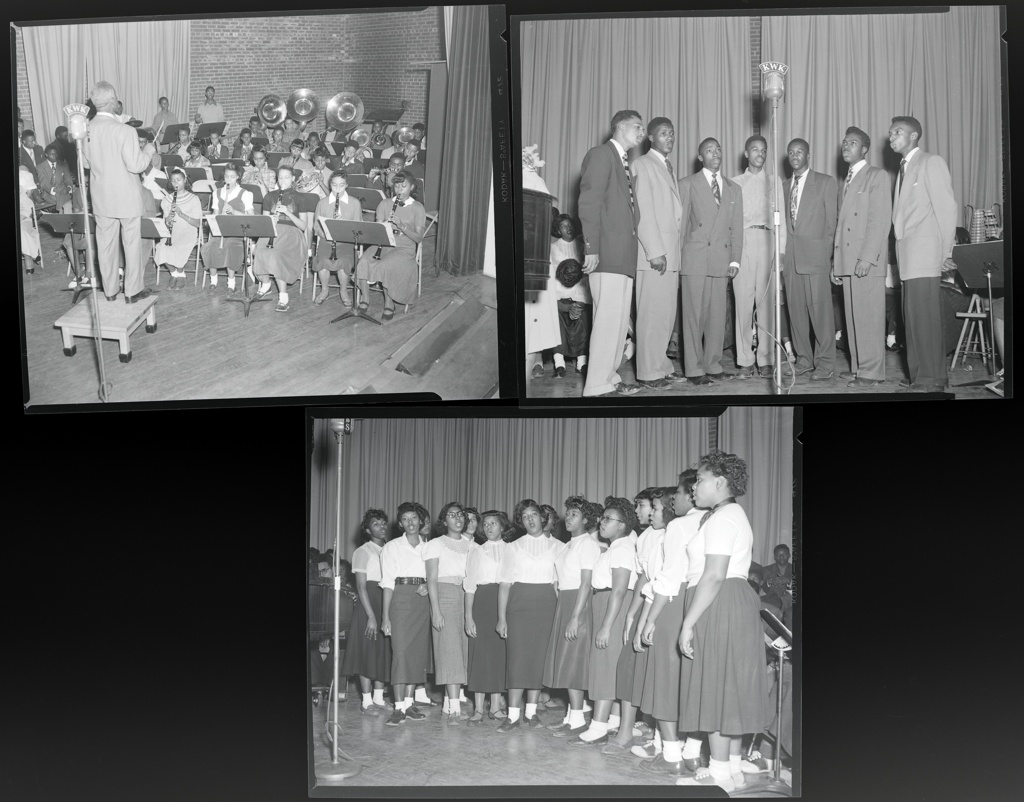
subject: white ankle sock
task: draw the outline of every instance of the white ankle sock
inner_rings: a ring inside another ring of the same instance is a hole
[[[383,694],[383,689],[376,689],[373,691],[372,698],[373,704],[382,706],[385,704]]]
[[[516,707],[508,707],[508,722],[513,723],[520,719],[520,708]]]
[[[404,713],[407,711],[411,704],[411,700],[407,699],[396,703],[396,709]]]
[[[709,768],[712,775],[716,780],[727,780],[731,783],[731,771],[729,761],[719,761],[712,758],[709,762]]]
[[[592,741],[601,737],[607,733],[609,724],[595,721],[592,720],[587,730],[578,737],[585,741]]]
[[[234,289],[236,285],[234,276],[227,278],[227,285],[229,289]],[[216,280],[212,283],[216,284]]]
[[[372,695],[369,693],[361,693],[362,704],[362,708],[366,708],[372,705]]]
[[[536,703],[525,703],[525,718],[530,719],[536,715],[537,705]]]
[[[653,741],[657,749],[663,749],[663,743],[662,738],[660,734],[660,729],[655,728]]]
[[[454,700],[449,700],[449,713],[457,715],[461,714],[461,705],[460,700],[456,699]]]
[[[459,696],[459,700],[457,700],[461,703],[464,702],[468,702],[464,689],[460,688]]]
[[[444,696],[442,704],[442,714],[448,714],[450,707],[450,701],[448,697]]]
[[[421,687],[416,688],[414,697],[417,702],[425,703],[429,703],[429,698],[426,693],[425,688]]]
[[[668,762],[676,763],[682,760],[682,744],[678,741],[662,741],[662,751],[664,759]]]
[[[575,729],[584,725],[585,721],[583,710],[576,710],[570,709],[567,718],[567,722],[571,728]]]
[[[578,356],[577,359],[577,369],[582,369],[587,363],[587,356]]]
[[[279,303],[286,304],[289,302],[289,296],[287,292],[279,292]]]
[[[609,730],[618,728],[620,724],[620,716],[616,715],[610,715],[607,724]]]
[[[685,742],[683,749],[682,756],[685,759],[694,759],[699,758],[702,744],[701,739],[688,737]]]
[[[592,711],[592,707],[590,706],[586,700],[585,700],[583,704],[583,708],[582,708],[584,713],[590,712]]]
[[[742,772],[741,765],[742,756],[730,754],[729,758],[730,772],[733,774],[738,774]]]
[[[554,365],[557,369],[557,367],[565,367],[565,359],[564,355],[556,352],[553,356]]]
[[[210,285],[213,286],[217,286],[218,284],[218,276],[214,274],[215,275],[211,275],[210,281]]]

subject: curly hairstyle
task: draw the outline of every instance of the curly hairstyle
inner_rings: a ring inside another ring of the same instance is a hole
[[[410,512],[417,514],[420,519],[421,528],[424,521],[430,518],[423,518],[426,511],[419,503],[406,501],[401,503],[397,509],[396,520],[400,523],[403,515]]]
[[[581,510],[586,518],[588,531],[592,531],[598,528],[605,506],[597,502],[590,501],[586,501],[584,506]]]
[[[441,509],[434,525],[435,530],[442,533],[447,531],[447,515],[451,509],[456,508],[465,512],[464,506],[460,503],[452,501],[445,504]]]
[[[682,486],[687,493],[691,493],[696,483],[697,475],[697,471],[693,468],[689,468],[680,473],[678,479],[678,486]]]
[[[478,544],[482,543],[486,540],[482,528],[482,519],[478,510],[473,507],[463,507],[466,514],[466,522],[464,534],[469,527],[470,515],[475,516],[477,523],[476,531],[471,535]]]
[[[727,480],[731,496],[741,496],[746,492],[748,477],[746,462],[734,454],[728,454],[719,449],[714,449],[700,458],[697,469],[704,469],[716,477],[723,477]]]
[[[544,516],[541,507],[542,505],[533,499],[527,498],[517,503],[514,509],[512,519],[512,523],[519,527],[526,529],[522,525],[522,515],[525,510],[531,507],[535,508],[541,513],[543,521]]]
[[[564,221],[568,221],[573,225],[574,233],[576,233],[576,226],[571,215],[566,214],[554,214],[553,216],[551,230],[552,237],[559,237],[561,236],[559,228],[561,223]]]
[[[544,522],[544,527],[560,520],[557,510],[552,506],[544,503],[540,508]],[[554,521],[552,521],[552,516],[554,517]]]
[[[515,536],[516,532],[515,527],[511,524],[507,515],[504,511],[496,510],[487,510],[480,514],[481,528],[484,520],[489,517],[493,517],[498,521],[501,534],[501,540],[507,542]]]
[[[661,500],[665,514],[664,518],[666,522],[675,517],[674,498],[676,488],[672,487],[657,487],[650,488],[652,507],[655,500]]]
[[[435,534],[432,520],[429,511],[422,505],[418,503],[415,503],[415,510],[419,516],[421,525],[420,528],[422,530],[424,526],[429,526],[430,530],[429,534],[431,538]]]
[[[575,259],[569,258],[560,262],[555,271],[555,278],[562,286],[568,289],[577,285],[583,278],[583,269],[581,263]]]
[[[367,542],[370,538],[368,533],[373,522],[379,520],[386,524],[389,522],[389,518],[383,510],[375,508],[368,508],[365,513],[360,524],[360,533],[362,542]]]
[[[598,506],[581,495],[574,495],[567,498],[564,504],[566,511],[573,510],[579,511],[584,523],[584,529],[589,531],[598,525],[600,516],[602,511]]]
[[[605,501],[605,509],[612,509],[619,513],[626,526],[625,535],[627,535],[631,532],[639,532],[640,526],[631,501],[625,498],[609,496]]]

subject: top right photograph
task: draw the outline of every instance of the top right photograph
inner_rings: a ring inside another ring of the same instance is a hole
[[[955,7],[926,13],[776,14],[759,16],[512,17],[513,99],[523,157],[518,226],[523,247],[517,291],[521,307],[520,386],[526,399],[555,399],[747,396],[752,397],[950,396],[976,399],[1012,397],[1012,303],[1005,166],[1005,7]]]

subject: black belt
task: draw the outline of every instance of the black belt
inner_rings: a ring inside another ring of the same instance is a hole
[[[421,577],[398,577],[394,579],[396,584],[401,584],[416,585],[425,584],[426,580]]]
[[[746,227],[749,229],[756,229],[771,230],[768,226],[762,225],[754,225]]]

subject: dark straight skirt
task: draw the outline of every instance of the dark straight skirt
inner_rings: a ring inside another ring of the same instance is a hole
[[[640,707],[643,712],[663,721],[676,721],[679,715],[679,695],[681,662],[689,663],[689,659],[684,659],[677,643],[686,607],[686,600],[693,594],[680,593],[664,606],[657,620],[647,660]]]
[[[477,636],[469,639],[467,688],[470,692],[485,693],[497,693],[506,691],[506,642],[496,632],[498,595],[499,583],[478,585],[473,601],[473,618],[476,625]]]
[[[524,689],[538,689],[542,688],[546,654],[546,648],[553,627],[556,602],[556,594],[551,584],[517,583],[512,584],[506,611],[507,637],[507,682],[509,688]]]
[[[609,603],[612,591],[596,591],[593,596],[593,619],[594,635],[591,639],[591,648],[588,687],[589,696],[592,701],[616,699],[616,677],[618,661],[622,648],[622,634],[627,606],[627,599],[625,598],[611,627],[609,642],[605,649],[598,649],[595,644],[597,631],[601,628]]]
[[[759,598],[744,578],[730,578],[725,580],[717,596],[694,626],[693,643],[694,657],[686,671],[681,671],[679,727],[681,731],[719,732],[730,737],[759,732],[772,721],[767,687],[765,647],[762,634]],[[690,603],[693,595],[688,587],[686,601]]]
[[[622,646],[616,669],[616,699],[638,706],[643,686],[643,672],[646,662],[648,651],[647,646],[639,653],[634,651],[633,644],[639,621],[639,612],[630,629],[627,643]],[[627,594],[624,604],[630,601],[631,594]],[[644,665],[639,665],[642,660]]]
[[[392,659],[391,682],[395,684],[423,684],[431,667],[430,609],[428,597],[417,595],[417,585],[396,584],[390,608]]]
[[[565,632],[578,599],[579,589],[559,591],[557,601],[553,627],[548,641],[543,682],[545,687],[584,690],[588,685],[590,648],[593,637],[592,616],[592,602],[588,600],[580,616],[576,640],[566,641]]]
[[[439,609],[444,619],[444,628],[439,632],[431,628],[433,646],[435,685],[460,684],[465,684],[467,679],[468,637],[465,631],[464,602],[464,591],[461,585],[438,582]]]
[[[356,674],[377,681],[390,682],[392,657],[390,640],[379,630],[382,619],[382,592],[377,581],[366,581],[366,589],[373,614],[378,626],[377,639],[366,638],[365,633],[368,618],[360,601],[355,603],[355,613],[347,635],[347,642],[341,672],[345,676]]]

